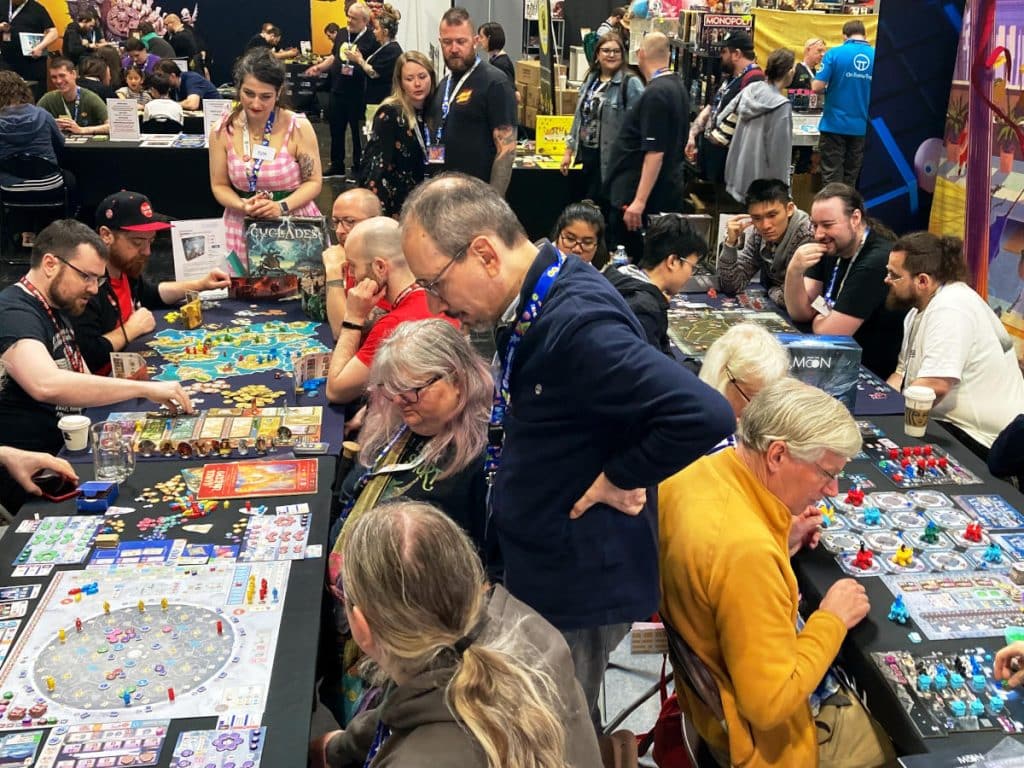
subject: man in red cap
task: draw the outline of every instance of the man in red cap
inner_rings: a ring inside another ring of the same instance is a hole
[[[170,306],[182,300],[188,291],[200,291],[228,287],[229,275],[221,269],[213,269],[202,279],[187,281],[166,281],[155,284],[145,279],[142,274],[150,256],[152,243],[158,232],[171,228],[168,217],[155,213],[147,197],[137,192],[122,191],[105,198],[99,205],[96,215],[97,232],[109,250],[107,280],[90,300],[84,312],[74,319],[74,331],[83,355],[90,369],[103,376],[110,372],[109,353],[122,350],[135,339],[154,330],[155,322],[151,309]]]

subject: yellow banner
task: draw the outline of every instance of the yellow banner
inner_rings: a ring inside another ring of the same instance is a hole
[[[831,49],[843,43],[842,26],[853,18],[863,21],[868,41],[875,46],[878,23],[878,15],[865,15],[854,17],[847,15],[801,12],[791,12],[760,9],[753,11],[755,17],[754,38],[757,61],[764,66],[770,53],[779,48],[788,48],[794,51],[798,61],[802,59],[804,42],[813,37],[821,37]]]
[[[67,0],[39,0],[40,4],[46,9],[51,17],[58,32],[58,40],[51,46],[51,50],[61,51],[62,39],[65,30],[71,22]]]
[[[345,12],[345,4],[336,0],[310,0],[312,47],[314,53],[322,55],[330,55],[332,48],[332,44],[323,31],[327,24],[333,22],[343,29],[347,26],[347,16]]]

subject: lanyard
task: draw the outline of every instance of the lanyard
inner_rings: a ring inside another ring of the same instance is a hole
[[[423,450],[411,461],[385,466],[380,465],[398,442],[408,431],[408,426],[403,424],[378,453],[369,467],[358,479],[349,498],[344,505],[340,516],[342,520],[347,519],[351,511],[357,502],[361,494],[374,476],[384,474],[393,474],[417,468],[424,460]]]
[[[375,735],[362,768],[369,768],[384,743],[391,735],[390,728],[384,724],[382,720],[379,720]]]
[[[451,77],[450,73],[446,81],[445,89],[441,107],[441,121],[436,134],[436,144],[443,144],[443,135],[451,105],[451,101],[455,98],[462,88],[467,79],[471,76],[480,63],[480,59],[478,56],[473,65],[461,78],[456,85],[453,92],[451,89]]]
[[[500,463],[504,433],[503,426],[506,413],[511,401],[510,382],[511,371],[518,346],[526,333],[538,320],[547,297],[565,262],[566,256],[556,248],[557,262],[544,270],[538,279],[514,328],[507,349],[500,379],[496,379],[488,432],[489,440],[486,453],[485,468],[488,483],[492,483]]]
[[[62,99],[62,104],[63,102],[65,112],[69,118],[70,116],[74,122],[77,122],[79,116],[79,112],[81,99],[81,87],[76,87],[76,95],[74,103],[74,112],[73,116],[67,106],[67,102]]]
[[[611,81],[602,82],[597,74],[587,91],[584,97],[583,113],[588,113],[593,107],[593,102],[597,96],[603,92],[607,88]]]
[[[379,53],[390,45],[397,41],[392,40],[379,47],[372,52],[365,60],[368,65],[371,62],[373,58],[377,56]]]
[[[428,148],[431,144],[431,139],[429,130],[418,113],[416,119],[416,126],[412,130],[420,146],[423,153],[423,160],[426,165],[429,161],[429,155]]]
[[[14,9],[13,4],[13,0],[9,0],[9,23],[13,24],[15,18],[27,5],[28,0],[20,5],[17,9]]]
[[[72,330],[61,321],[53,311],[50,305],[40,292],[24,275],[18,282],[22,289],[37,299],[42,305],[53,325],[65,351],[65,355],[73,371],[80,373],[86,373],[85,363]]]
[[[824,295],[824,301],[830,308],[833,307],[843,289],[853,267],[855,262],[863,248],[870,231],[867,227],[857,251],[852,257],[841,281],[838,290],[835,295],[835,299],[833,299],[832,292],[835,285],[842,260],[838,258],[834,267],[829,283],[828,287]]]
[[[252,149],[247,117],[243,114],[243,153],[246,159],[252,163],[251,169],[247,174],[250,194],[256,192],[258,178],[264,159],[251,156]],[[261,146],[265,147],[269,146],[276,115],[276,109],[271,112],[265,125],[263,138]]]

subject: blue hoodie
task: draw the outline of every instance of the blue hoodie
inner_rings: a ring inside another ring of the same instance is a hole
[[[53,117],[43,110],[32,104],[23,104],[8,107],[0,110],[0,162],[14,155],[25,154],[43,158],[58,165],[57,150],[64,147],[64,139]],[[6,183],[14,178],[0,170],[0,183]]]

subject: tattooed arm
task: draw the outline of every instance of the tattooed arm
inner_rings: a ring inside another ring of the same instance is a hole
[[[318,146],[311,124],[304,118],[299,118],[289,148],[299,166],[301,183],[298,188],[285,199],[292,212],[317,198],[322,188],[322,172]]]
[[[490,183],[500,194],[504,195],[508,187],[511,177],[516,147],[516,128],[513,124],[494,128],[493,135],[497,153],[492,165]]]

